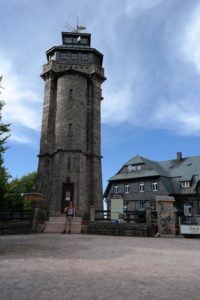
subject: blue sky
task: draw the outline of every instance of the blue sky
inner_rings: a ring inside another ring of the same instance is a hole
[[[72,25],[76,25],[77,16],[80,24],[85,25],[92,36],[92,45],[104,54],[104,67],[107,80],[102,86],[104,99],[102,103],[102,136],[103,174],[104,188],[109,177],[113,176],[120,168],[122,164],[138,154],[153,160],[162,160],[175,158],[176,152],[182,151],[184,156],[200,155],[200,4],[200,0],[63,0],[1,0],[0,21],[0,74],[4,74],[3,81],[4,90],[1,96],[6,102],[3,114],[4,121],[11,123],[12,135],[9,140],[10,149],[5,154],[5,164],[12,177],[19,177],[37,169],[43,100],[44,83],[40,76],[42,69],[42,65],[46,63],[45,52],[53,46],[61,44],[61,31],[65,31],[65,20]]]

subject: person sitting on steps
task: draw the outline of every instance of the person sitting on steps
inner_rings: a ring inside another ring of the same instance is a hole
[[[66,233],[67,225],[69,225],[68,232],[68,234],[71,234],[71,229],[72,219],[74,215],[74,209],[72,203],[73,202],[70,202],[68,207],[67,205],[64,210],[64,213],[66,213],[66,221],[64,227],[64,229],[62,233],[64,234]]]

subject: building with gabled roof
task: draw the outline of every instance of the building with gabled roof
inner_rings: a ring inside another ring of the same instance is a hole
[[[126,211],[138,211],[144,212],[148,208],[153,207],[155,208],[156,196],[173,196],[175,200],[175,205],[177,212],[177,216],[191,216],[200,214],[200,156],[187,157],[183,158],[181,152],[177,152],[176,159],[157,162],[152,160],[147,159],[138,155],[134,157],[123,165],[117,173],[108,180],[108,184],[104,193],[104,198],[105,196],[109,209],[110,202],[113,195],[119,194],[123,196],[124,200],[124,204]]]

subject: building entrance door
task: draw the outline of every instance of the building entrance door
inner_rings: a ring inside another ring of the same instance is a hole
[[[74,184],[72,183],[63,183],[62,188],[62,198],[61,213],[63,213],[65,206],[69,204],[69,202],[72,202],[73,203],[74,188]]]

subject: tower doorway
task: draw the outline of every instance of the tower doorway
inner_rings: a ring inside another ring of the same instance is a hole
[[[69,202],[72,202],[73,204],[74,188],[74,184],[72,183],[63,183],[62,186],[62,200],[61,209],[61,213],[63,213],[65,206],[69,204]]]

